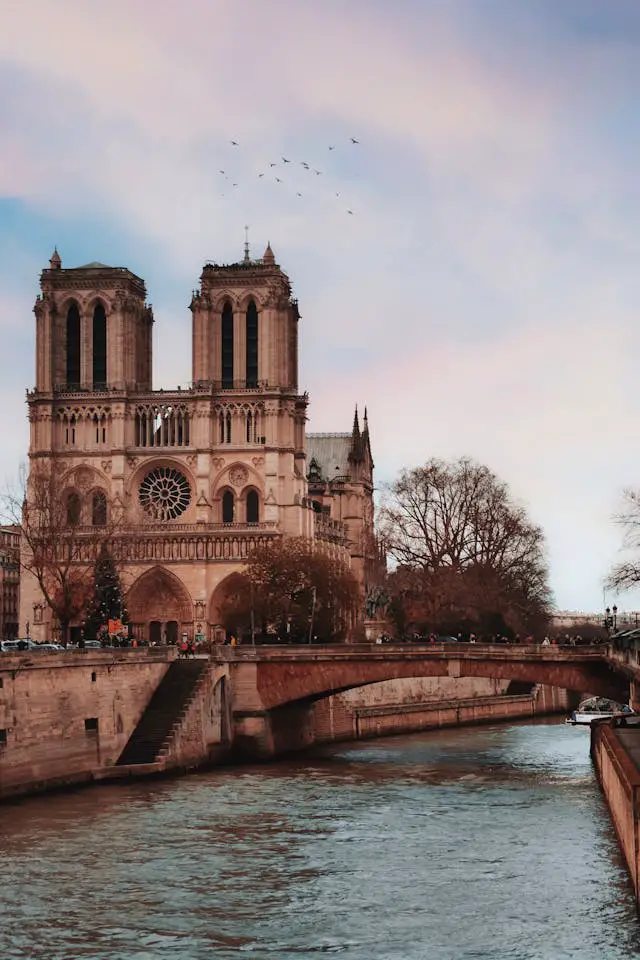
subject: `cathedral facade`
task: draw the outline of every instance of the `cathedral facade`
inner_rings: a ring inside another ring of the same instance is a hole
[[[67,507],[68,523],[95,530],[120,517],[121,571],[132,631],[151,642],[171,641],[182,635],[221,639],[220,607],[254,547],[277,538],[299,536],[311,538],[319,549],[350,564],[364,596],[375,561],[373,534],[373,467],[366,416],[361,430],[357,412],[351,433],[305,435],[309,395],[300,392],[298,381],[298,305],[269,245],[261,259],[251,259],[247,247],[242,261],[228,265],[206,264],[192,299],[192,381],[187,389],[152,390],[152,314],[143,280],[127,269],[94,262],[65,269],[56,250],[40,279],[41,292],[36,301],[36,385],[27,395],[30,425],[30,464],[57,471]],[[35,579],[25,574],[21,588],[21,630],[29,621],[34,639],[51,639],[57,630]]]

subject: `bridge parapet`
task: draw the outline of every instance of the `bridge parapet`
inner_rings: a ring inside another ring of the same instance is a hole
[[[246,662],[269,663],[286,662],[309,663],[325,661],[350,662],[372,662],[442,660],[495,660],[507,662],[568,663],[603,662],[608,658],[608,647],[581,647],[577,648],[548,646],[485,644],[437,644],[365,644],[316,646],[312,645],[253,645],[233,646],[219,645],[212,648],[211,657],[222,662]]]

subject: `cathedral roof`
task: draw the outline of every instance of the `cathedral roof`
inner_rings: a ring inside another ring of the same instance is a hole
[[[97,261],[93,261],[86,264],[80,266],[74,269],[113,269],[108,265]]]
[[[319,469],[321,479],[330,480],[350,475],[349,459],[352,443],[352,433],[312,433],[307,435],[307,470],[310,471],[314,461]]]

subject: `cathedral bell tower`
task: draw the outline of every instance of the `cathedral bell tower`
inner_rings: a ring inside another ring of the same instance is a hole
[[[127,269],[94,262],[75,268],[63,268],[60,256],[55,249],[48,269],[43,270],[40,281],[42,294],[37,298],[34,309],[36,317],[36,394],[136,389],[151,390],[152,368],[152,309],[145,304],[146,292],[144,282]]]
[[[193,319],[193,384],[204,383],[226,389],[285,389],[296,393],[298,386],[298,306],[293,298],[289,279],[276,262],[272,248],[268,245],[261,260],[250,259],[247,245],[244,259],[238,263],[226,265],[207,264],[202,271],[200,291],[194,294],[191,304]]]
[[[212,441],[220,453],[231,455],[234,450],[261,472],[263,517],[266,523],[280,526],[283,532],[292,535],[308,535],[311,522],[306,509],[305,432],[307,395],[298,395],[298,324],[300,317],[289,279],[277,263],[269,243],[261,259],[251,259],[247,241],[242,261],[229,264],[205,264],[200,279],[200,290],[194,293],[190,305],[193,318],[193,389],[202,396],[212,396]]]

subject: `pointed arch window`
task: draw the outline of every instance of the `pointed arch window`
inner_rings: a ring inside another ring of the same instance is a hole
[[[250,410],[246,415],[246,442],[250,443],[254,442],[253,417],[252,413]]]
[[[255,490],[251,490],[247,493],[246,502],[246,522],[249,524],[257,524],[259,521],[259,499],[258,494]]]
[[[226,412],[225,425],[225,443],[231,443],[232,420],[230,411]]]
[[[71,491],[67,496],[66,505],[67,526],[78,526],[81,518],[81,501],[79,495],[75,491]]]
[[[224,414],[220,411],[218,421],[219,419],[219,443],[225,443],[225,421]]]
[[[251,300],[248,305],[246,313],[246,386],[249,388],[254,388],[258,386],[258,312],[255,302]]]
[[[80,369],[80,358],[81,354],[80,343],[80,316],[77,304],[72,304],[67,312],[66,327],[67,348],[66,351],[66,385],[76,387],[80,385],[81,374]]]
[[[94,491],[92,498],[92,525],[102,527],[106,525],[107,521],[107,499],[104,491]]]
[[[231,304],[228,301],[224,306],[222,313],[221,336],[222,382],[222,388],[233,388],[234,382],[234,318]]]
[[[99,302],[95,307],[93,313],[93,383],[94,389],[97,389],[106,387],[107,377],[107,338],[106,315],[104,306]]]
[[[230,490],[226,490],[222,499],[222,517],[223,523],[233,523],[235,518],[235,500],[233,492]]]

